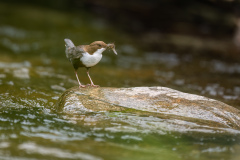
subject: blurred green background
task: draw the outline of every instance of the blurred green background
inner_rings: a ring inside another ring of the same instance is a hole
[[[159,131],[147,131],[138,126],[132,124],[136,118],[145,122],[144,117],[123,113],[92,113],[76,115],[66,115],[62,113],[53,113],[52,109],[60,95],[68,88],[78,85],[72,66],[65,56],[64,38],[70,38],[76,45],[88,44],[99,39],[107,43],[115,42],[118,57],[111,51],[104,51],[102,61],[90,70],[90,74],[95,84],[105,87],[165,86],[186,92],[201,95],[219,100],[240,109],[240,19],[240,3],[235,0],[218,1],[212,0],[195,1],[187,0],[182,1],[176,0],[130,0],[126,1],[92,0],[31,0],[0,0],[0,159],[120,159],[227,159],[239,160],[239,139],[236,135],[198,134],[193,132],[185,134],[174,133],[163,130]],[[79,79],[84,84],[89,83],[85,68],[80,68],[79,73]],[[157,117],[150,117],[150,121],[165,121]],[[124,117],[120,120],[113,120],[114,117]],[[99,122],[99,117],[103,117]]]

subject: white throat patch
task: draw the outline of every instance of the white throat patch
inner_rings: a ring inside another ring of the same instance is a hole
[[[99,49],[91,55],[89,53],[85,52],[83,53],[83,57],[80,58],[82,59],[80,59],[85,66],[87,67],[91,67],[95,65],[101,60],[102,56],[102,52],[106,50],[105,48],[100,48],[102,49]]]

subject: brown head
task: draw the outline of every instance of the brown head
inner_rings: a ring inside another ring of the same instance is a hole
[[[84,46],[84,50],[90,54],[92,54],[99,49],[105,48],[106,49],[107,48],[107,44],[102,41],[96,41],[90,44],[91,45],[86,45]]]
[[[108,49],[112,49],[115,54],[117,55],[117,53],[115,49],[115,45],[113,43],[107,44],[102,41],[94,41],[96,42],[92,42],[90,45],[86,45],[84,46],[84,50],[90,54],[92,54],[99,49],[103,49],[101,48]]]

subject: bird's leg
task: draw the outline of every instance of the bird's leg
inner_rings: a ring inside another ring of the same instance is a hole
[[[94,85],[93,81],[92,81],[90,76],[89,73],[89,68],[87,68],[87,74],[90,80],[91,84],[90,86],[95,87],[99,87],[99,85]]]
[[[79,88],[83,88],[87,86],[81,84],[78,77],[77,70],[75,70],[75,74],[78,82],[79,84]]]

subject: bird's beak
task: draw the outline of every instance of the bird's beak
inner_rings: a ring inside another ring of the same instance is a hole
[[[115,45],[112,43],[110,44],[109,45],[108,43],[107,48],[112,49],[115,54],[117,55],[117,53],[115,49]]]
[[[117,53],[115,49],[116,48],[112,48],[113,52],[117,55]]]

